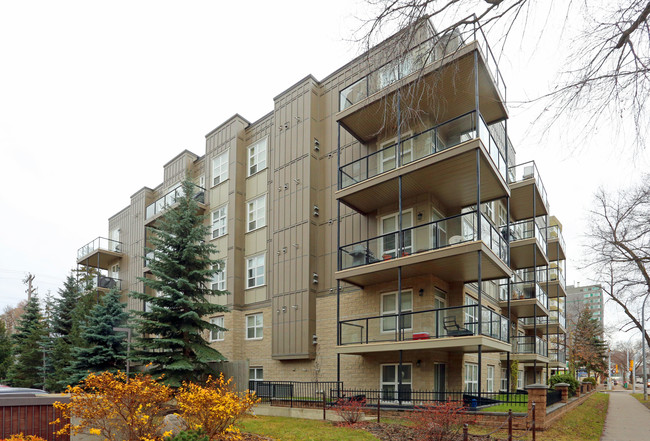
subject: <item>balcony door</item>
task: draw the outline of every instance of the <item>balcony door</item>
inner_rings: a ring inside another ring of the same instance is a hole
[[[381,322],[381,333],[395,332],[396,330],[398,307],[398,295],[397,291],[392,293],[386,293],[382,295],[381,308],[381,315],[386,317],[382,317]],[[402,291],[401,296],[401,312],[413,312],[413,302],[412,291]],[[400,330],[412,330],[412,314],[402,316]]]
[[[394,138],[379,145],[380,152],[379,155],[379,173],[381,173],[395,169],[397,165],[396,161],[397,157],[397,138]],[[409,138],[413,135],[409,132],[402,134],[401,138],[403,139],[401,146],[401,156],[402,154],[401,163],[403,165],[409,163],[413,160],[413,138]]]
[[[398,237],[399,213],[394,213],[390,215],[382,217],[380,222],[381,228],[381,233],[383,237],[381,241],[382,249],[382,255],[384,259],[388,260],[399,256],[398,249]],[[412,230],[404,231],[404,238],[403,249],[401,255],[412,254]],[[413,223],[412,217],[413,211],[410,209],[403,212],[402,217],[402,230],[412,227]]]
[[[118,252],[122,251],[119,248],[120,233],[120,229],[113,229],[115,230],[111,230],[110,236],[109,249],[111,251]]]
[[[380,385],[382,393],[382,401],[387,402],[397,402],[398,400],[402,402],[411,402],[412,373],[412,364],[402,364],[401,372],[398,375],[399,364],[386,364],[381,366],[381,372]],[[401,377],[401,387],[400,384],[399,377]]]
[[[447,307],[446,293],[434,287],[434,310],[443,309]],[[437,335],[444,336],[444,319],[446,311],[442,311],[435,316],[438,317],[438,321],[436,324]]]

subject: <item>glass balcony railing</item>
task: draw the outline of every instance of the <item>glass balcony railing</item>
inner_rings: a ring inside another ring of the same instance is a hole
[[[172,190],[151,204],[146,207],[145,220],[148,220],[161,213],[169,207],[176,203],[177,199],[183,196],[183,187],[181,186]],[[194,184],[194,199],[201,203],[205,203],[205,189]]]
[[[473,24],[461,26],[441,35],[431,37],[408,51],[398,59],[389,62],[377,68],[366,76],[339,92],[339,111],[344,110],[396,82],[449,55],[453,54],[464,46],[476,41],[494,83],[504,102],[506,98],[506,86],[493,53],[481,28]]]
[[[145,255],[144,266],[147,267],[148,267],[151,262],[155,259],[155,253],[154,251],[150,251],[146,252],[145,250]]]
[[[538,187],[544,206],[548,208],[548,203],[547,194],[536,165],[534,161],[531,161],[513,166],[508,169],[508,183],[514,183],[530,179],[534,179]]]
[[[549,281],[558,281],[562,287],[566,287],[566,281],[564,269],[564,261],[559,261],[563,264],[558,264],[555,262],[551,263],[557,265],[549,267]]]
[[[536,298],[541,305],[548,309],[549,302],[547,294],[540,286],[540,285],[531,281],[521,281],[516,276],[513,281],[510,282],[510,300],[512,301]],[[508,301],[507,292],[507,280],[500,285],[500,301]]]
[[[564,328],[566,328],[566,318],[564,314],[557,310],[552,310],[550,311],[549,312],[549,324],[558,324]]]
[[[85,245],[79,248],[77,254],[77,261],[99,250],[105,250],[118,253],[122,252],[123,245],[121,242],[101,237],[99,237]]]
[[[548,356],[548,351],[547,342],[539,337],[535,336],[516,336],[511,338],[512,344],[512,353],[517,354],[537,354],[545,357]]]
[[[340,269],[342,270],[406,256],[413,254],[442,248],[466,242],[481,240],[501,259],[505,261],[507,257],[508,244],[498,231],[482,213],[480,239],[479,238],[477,211],[473,211],[410,228],[402,229],[400,241],[400,232],[393,232],[343,246],[339,248]]]
[[[99,274],[94,276],[89,282],[92,288],[99,289],[104,289],[109,290],[114,289],[118,290],[118,291],[122,289],[121,284],[122,283],[121,279],[116,278],[106,275]]]
[[[536,268],[528,268],[515,270],[516,276],[522,280],[520,281],[526,281],[531,282],[536,281],[537,283],[544,284],[547,280],[547,266],[541,266]]]
[[[561,231],[558,225],[552,225],[547,228],[547,237],[549,241],[552,240],[558,240],[560,245],[562,249],[566,250],[565,242]]]
[[[364,344],[380,342],[393,342],[415,340],[424,340],[451,337],[483,335],[507,342],[508,336],[508,319],[484,306],[474,305],[461,306],[413,312],[409,311],[402,312],[401,317],[394,313],[339,321],[341,345],[354,344]],[[481,311],[481,322],[479,330],[479,311]]]
[[[507,167],[504,155],[505,148],[503,142],[499,142],[481,116],[477,124],[476,117],[476,112],[472,111],[435,126],[422,132],[404,139],[399,143],[392,144],[340,167],[339,172],[339,188],[342,189],[384,173],[428,156],[432,155],[473,139],[480,138],[493,162],[505,181]]]
[[[538,329],[539,328],[543,327],[541,326],[546,326],[546,317],[527,317],[525,318],[521,318],[519,319],[520,323],[526,326],[532,326],[537,322]]]
[[[566,363],[566,354],[565,350],[561,349],[549,349],[549,357],[551,361],[553,361],[561,363]]]
[[[546,236],[538,225],[539,224],[532,219],[528,219],[510,224],[510,241],[513,242],[520,240],[536,237],[545,254],[547,251],[547,243]]]

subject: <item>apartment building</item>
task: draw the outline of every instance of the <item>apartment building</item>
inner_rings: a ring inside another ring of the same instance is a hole
[[[573,324],[581,311],[588,308],[591,311],[593,318],[599,322],[602,328],[604,324],[604,296],[601,284],[580,286],[579,284],[567,286],[567,316]]]
[[[213,299],[230,307],[230,312],[209,318],[228,329],[205,337],[230,360],[247,360],[251,380],[342,381],[346,387],[382,391],[384,401],[408,401],[412,390],[491,392],[510,388],[508,373],[513,360],[519,360],[518,387],[543,380],[544,373],[564,367],[565,247],[559,222],[549,215],[548,197],[534,162],[518,164],[507,134],[506,86],[482,30],[470,28],[438,37],[428,23],[402,39],[403,31],[319,81],[309,75],[275,97],[273,110],[253,123],[236,114],[207,134],[205,149],[200,156],[185,150],[163,166],[163,182],[154,188],[143,187],[132,195],[129,205],[109,218],[108,237],[96,239],[78,250],[77,264],[98,270],[97,289],[120,288],[131,310],[147,307],[125,295],[128,291],[145,289],[136,277],[151,277],[146,264],[147,232],[178,197],[180,182],[187,174],[196,185],[196,197],[211,229],[210,236],[226,266],[213,283],[230,294]],[[395,50],[398,41],[407,41],[407,50]]]

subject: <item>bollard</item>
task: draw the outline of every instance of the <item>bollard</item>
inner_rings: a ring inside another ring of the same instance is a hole
[[[321,392],[323,396],[323,420],[326,420],[326,398],[325,391],[321,391]]]
[[[468,426],[468,424],[464,424],[463,427],[463,441],[469,441]]]
[[[535,441],[536,441],[536,436],[535,417],[535,402],[533,402],[532,405],[532,440]]]
[[[508,416],[508,441],[512,441],[512,427],[513,429],[512,422],[512,411],[513,410],[509,409]]]
[[[378,399],[377,402],[377,423],[380,423],[381,404],[381,399]]]

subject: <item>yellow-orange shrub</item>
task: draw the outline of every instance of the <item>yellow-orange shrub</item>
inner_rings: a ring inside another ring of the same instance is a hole
[[[56,434],[61,435],[69,433],[75,434],[85,429],[110,441],[159,441],[163,438],[156,432],[164,406],[172,397],[172,392],[169,387],[157,382],[149,375],[138,374],[127,381],[125,373],[121,372],[116,373],[90,373],[78,386],[67,388],[66,392],[71,394],[71,401],[67,403],[56,402],[53,406],[61,410],[63,418],[79,417],[79,424],[68,424]],[[59,418],[54,423],[61,423]]]
[[[240,393],[236,392],[231,383],[233,379],[224,380],[223,374],[215,379],[209,377],[204,386],[192,383],[184,383],[177,393],[176,398],[180,411],[180,415],[192,429],[202,428],[211,441],[218,440],[241,440],[239,429],[235,427],[235,421],[260,400],[252,392]]]
[[[0,441],[44,441],[46,440],[42,438],[34,435],[25,435],[24,436],[22,432],[19,434],[14,434],[5,439],[1,440]]]

